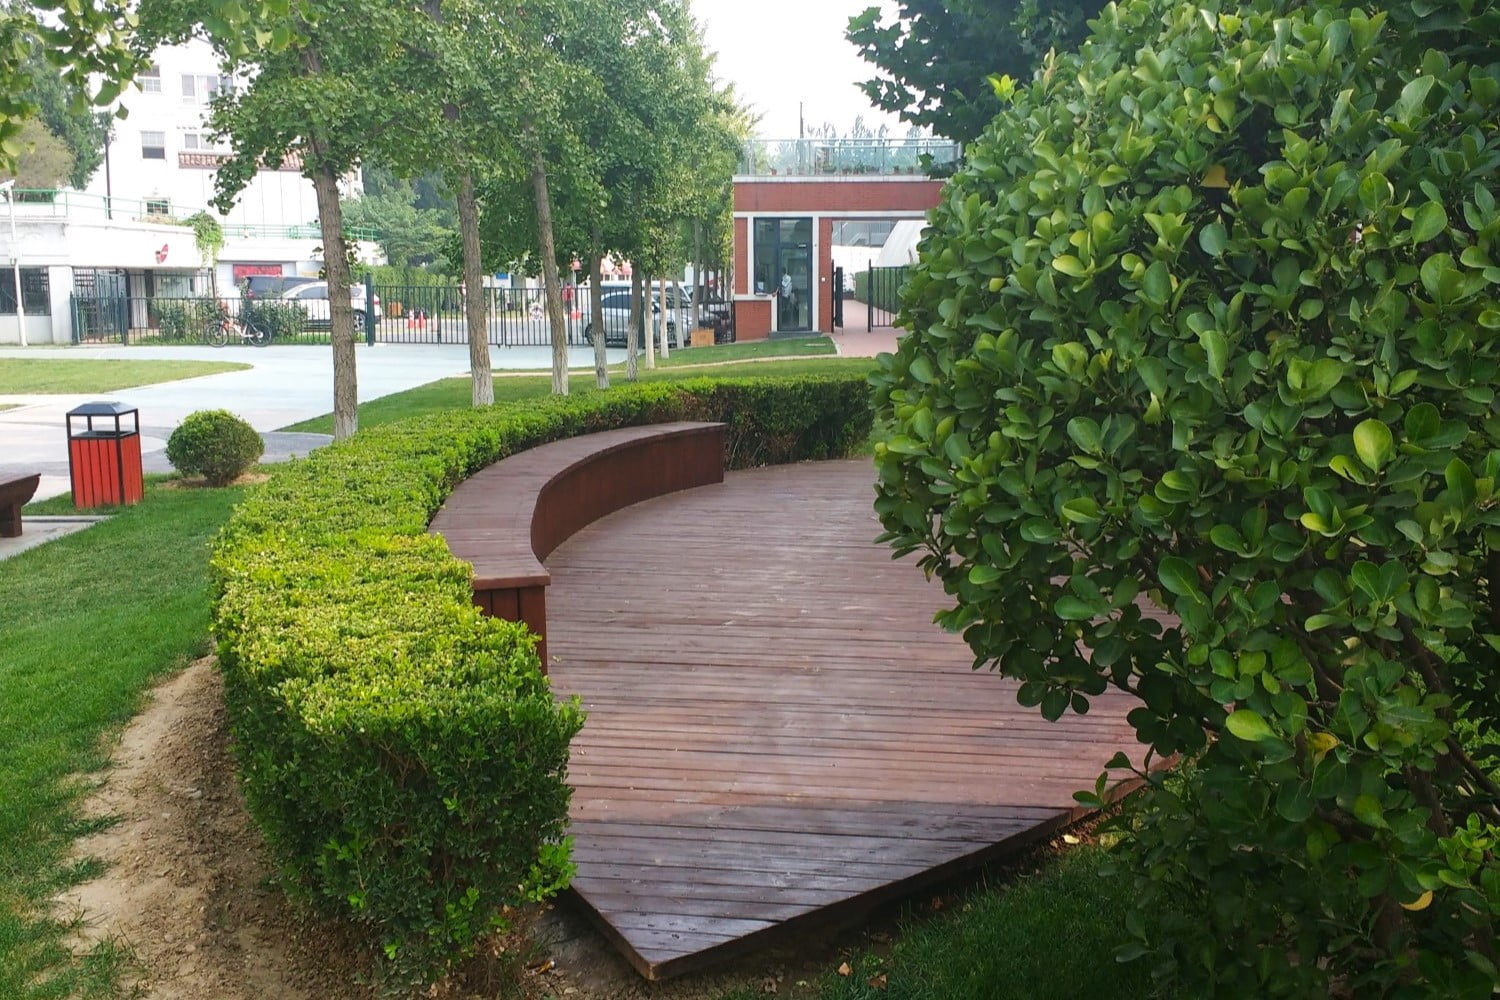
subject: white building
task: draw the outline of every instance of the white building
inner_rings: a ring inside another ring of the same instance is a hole
[[[229,154],[227,147],[213,142],[205,126],[210,100],[219,90],[234,87],[234,81],[221,73],[216,56],[208,43],[195,39],[183,45],[161,47],[120,101],[129,115],[115,122],[106,165],[98,170],[85,191],[102,198],[107,195],[124,203],[128,214],[172,216],[181,219],[209,206],[214,196],[216,165]],[[300,161],[293,159],[277,170],[261,170],[240,195],[232,212],[220,218],[227,224],[282,226],[315,224],[318,214],[312,184],[300,175]],[[357,176],[349,178],[343,193],[347,196],[359,193]]]
[[[116,320],[105,334],[117,340],[149,331],[154,322],[153,300],[208,295],[210,280],[185,219],[204,209],[219,217],[226,237],[214,277],[221,296],[233,296],[236,284],[250,274],[316,275],[322,242],[314,191],[296,161],[256,174],[227,216],[211,209],[216,168],[228,151],[210,140],[205,123],[211,96],[234,82],[221,74],[216,57],[206,41],[159,48],[151,64],[120,99],[129,115],[114,122],[106,159],[84,190],[24,196],[4,209],[14,214],[15,240],[5,219],[0,225],[0,343],[69,343],[101,333],[91,316],[106,315]],[[26,328],[24,340],[18,325],[11,264],[19,258]],[[383,261],[375,244],[359,244],[359,257],[372,264]],[[342,193],[348,198],[361,193],[357,175],[346,178]]]

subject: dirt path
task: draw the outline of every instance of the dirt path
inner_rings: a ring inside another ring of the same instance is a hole
[[[57,901],[62,914],[82,913],[84,929],[72,945],[81,952],[98,940],[114,940],[129,949],[136,960],[131,985],[153,1000],[368,1000],[366,949],[336,925],[310,920],[292,907],[273,883],[263,845],[247,815],[228,752],[221,677],[208,658],[158,686],[149,705],[124,731],[105,782],[84,805],[87,815],[116,817],[109,829],[78,841],[76,857],[101,859],[107,868],[99,878],[80,885]],[[497,943],[520,957],[520,983],[502,994],[498,986],[469,996],[586,1000],[707,1000],[737,985],[775,996],[808,997],[819,974],[838,965],[847,946],[870,942],[870,937],[798,945],[797,952],[767,952],[709,975],[650,985],[639,978],[573,908],[560,904],[532,917],[529,941]],[[466,991],[449,990],[431,994],[459,997]]]
[[[338,932],[307,926],[268,882],[271,872],[259,837],[248,819],[226,749],[221,677],[208,660],[201,660],[155,689],[153,701],[124,732],[105,783],[84,806],[89,815],[118,817],[114,825],[77,843],[77,856],[103,859],[108,868],[101,877],[76,887],[60,901],[66,912],[82,911],[85,921],[79,948],[108,937],[130,948],[138,964],[136,984],[146,996],[163,1000],[254,1000],[271,997],[302,1000],[351,995],[338,970],[328,968],[326,954]]]

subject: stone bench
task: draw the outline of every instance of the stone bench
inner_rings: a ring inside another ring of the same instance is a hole
[[[459,485],[431,521],[429,531],[443,538],[455,556],[473,565],[474,602],[487,614],[526,624],[538,637],[543,670],[547,667],[545,591],[551,577],[541,562],[569,536],[599,518],[634,503],[680,490],[723,482],[726,430],[724,424],[680,422],[623,428],[561,440],[512,455],[484,469]]]
[[[34,495],[39,485],[40,477],[39,473],[16,477],[4,478],[0,476],[0,537],[19,537],[22,533],[22,524],[21,511]]]

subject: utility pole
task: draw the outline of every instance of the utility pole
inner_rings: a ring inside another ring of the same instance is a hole
[[[8,203],[11,245],[11,255],[20,346],[24,347],[28,346],[25,325],[25,319],[19,258],[19,243],[16,229],[14,208],[15,190],[14,191],[15,179],[0,183],[0,189],[5,191]]]

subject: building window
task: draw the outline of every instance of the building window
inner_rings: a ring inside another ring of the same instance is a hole
[[[232,77],[219,75],[185,74],[182,78],[183,104],[206,104],[221,92],[234,92]]]
[[[162,80],[160,67],[153,63],[140,73],[138,77],[140,88],[144,93],[160,93],[162,89]]]
[[[171,215],[170,201],[167,199],[148,199],[144,201],[145,212],[148,217],[167,217]]]
[[[207,148],[207,144],[203,142],[200,133],[192,132],[187,132],[183,134],[183,148],[186,150],[198,150],[201,148]]]
[[[142,149],[142,159],[155,159],[162,160],[166,159],[165,144],[165,133],[158,131],[143,131],[141,135]]]
[[[753,289],[755,293],[775,295],[777,319],[775,329],[781,332],[812,330],[812,218],[798,218],[759,218],[754,220],[753,241]]]
[[[22,267],[20,271],[24,310],[28,316],[50,315],[50,288],[47,268]],[[16,309],[14,269],[5,267],[0,273],[0,315],[16,315]]]

